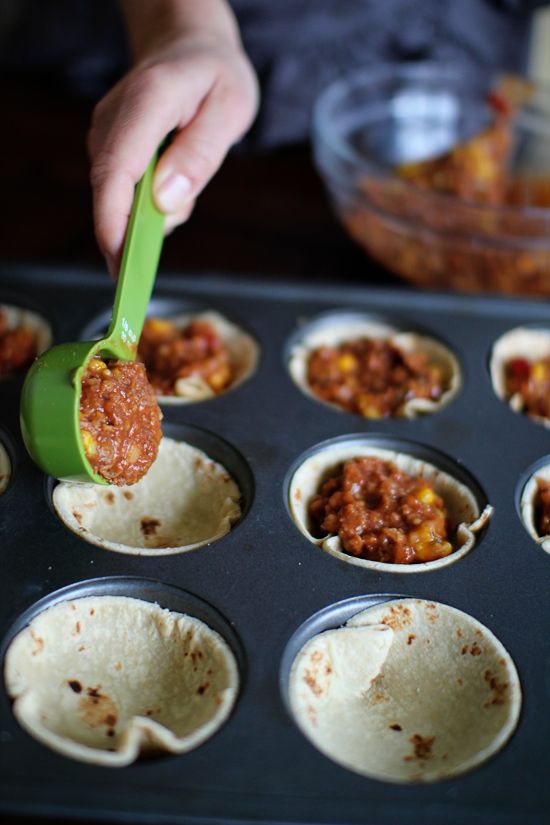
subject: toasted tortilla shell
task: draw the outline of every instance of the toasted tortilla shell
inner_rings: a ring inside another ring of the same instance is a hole
[[[491,353],[490,364],[490,374],[493,387],[496,394],[500,399],[507,401],[509,405],[515,412],[522,413],[524,405],[521,395],[517,393],[509,397],[506,391],[505,371],[506,363],[513,358],[523,358],[531,362],[550,356],[550,330],[522,327],[518,327],[511,330],[499,338],[494,345]],[[545,417],[528,415],[530,419],[550,428],[550,419]]]
[[[0,441],[0,496],[7,489],[11,476],[11,462],[7,451],[3,444]]]
[[[379,339],[387,341],[405,352],[421,352],[426,354],[431,362],[441,368],[447,388],[438,401],[416,398],[405,403],[401,417],[414,418],[419,414],[431,413],[443,408],[456,397],[462,387],[462,378],[459,363],[451,351],[435,339],[412,332],[401,332],[396,328],[384,323],[370,319],[355,319],[335,316],[334,322],[327,321],[306,334],[292,350],[288,366],[291,377],[302,391],[321,403],[343,411],[339,405],[320,399],[311,391],[307,378],[308,360],[313,350],[320,346],[336,347],[344,343],[362,338]]]
[[[161,441],[157,458],[148,472],[139,482],[131,486],[105,486],[67,482],[58,483],[53,492],[53,503],[56,511],[63,522],[83,539],[101,547],[118,552],[139,555],[163,555],[185,552],[212,542],[228,532],[241,515],[239,488],[222,465],[213,461],[203,452],[185,443],[164,437]]]
[[[257,343],[252,337],[219,313],[214,311],[207,311],[200,313],[186,313],[166,318],[179,329],[184,329],[191,321],[202,321],[211,324],[228,350],[233,376],[231,383],[221,394],[233,389],[240,385],[255,371],[259,357],[259,349]],[[157,395],[159,403],[169,405],[191,403],[208,399],[216,395],[208,383],[199,375],[192,375],[186,378],[178,379],[175,384],[175,395]]]
[[[508,652],[490,631],[471,616],[446,605],[412,598],[387,602],[368,609],[350,619],[344,627],[317,634],[302,647],[291,668],[289,684],[290,708],[301,730],[321,752],[348,769],[373,778],[395,782],[431,782],[457,776],[483,763],[507,742],[517,723],[521,705],[521,689],[516,669]]]
[[[93,596],[58,603],[38,615],[11,642],[5,659],[4,674],[7,693],[15,700],[13,708],[18,722],[36,739],[56,751],[78,760],[113,767],[128,765],[142,753],[164,751],[180,754],[195,748],[215,733],[228,717],[237,696],[239,680],[237,665],[229,647],[220,635],[196,618],[162,609],[158,605],[132,598],[113,596]]]
[[[10,304],[0,303],[0,308],[5,314],[7,321],[8,329],[14,329],[22,326],[29,328],[35,336],[37,348],[37,356],[41,354],[52,345],[52,331],[48,322],[40,315],[30,310]],[[10,373],[0,377],[0,379],[9,377]]]
[[[550,553],[550,535],[545,535],[541,536],[538,532],[535,523],[535,503],[538,486],[537,483],[537,477],[550,483],[550,463],[538,469],[527,482],[522,491],[520,501],[520,510],[522,519],[527,530],[536,542],[548,553]]]
[[[364,567],[386,572],[411,573],[430,571],[453,563],[468,553],[475,544],[476,534],[484,527],[491,515],[493,508],[489,505],[480,513],[476,499],[468,487],[433,465],[411,455],[366,444],[360,440],[334,444],[309,457],[298,467],[291,480],[289,490],[289,505],[293,518],[299,529],[309,540],[340,560]],[[336,473],[341,464],[348,460],[365,456],[374,456],[382,460],[391,462],[410,475],[421,476],[432,481],[436,491],[444,500],[452,530],[456,530],[455,549],[450,555],[433,561],[410,564],[387,563],[355,557],[344,551],[339,537],[333,534],[320,538],[313,536],[309,529],[308,504],[318,491],[321,483]]]

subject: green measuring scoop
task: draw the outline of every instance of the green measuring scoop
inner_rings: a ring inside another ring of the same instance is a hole
[[[37,465],[46,473],[60,479],[107,484],[106,480],[92,470],[84,451],[79,427],[79,409],[82,376],[91,357],[98,354],[101,358],[134,361],[154,282],[163,241],[164,215],[155,206],[152,196],[152,179],[158,156],[157,151],[136,187],[117,284],[112,319],[105,338],[99,340],[56,345],[40,356],[28,371],[22,390],[20,413],[21,431],[26,448]]]

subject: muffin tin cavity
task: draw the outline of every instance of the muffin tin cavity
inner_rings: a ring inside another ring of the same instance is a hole
[[[313,351],[320,347],[336,347],[367,338],[386,342],[406,354],[418,353],[426,356],[428,363],[435,368],[443,386],[443,391],[439,398],[411,398],[404,401],[395,417],[413,418],[423,414],[435,412],[443,408],[457,396],[462,386],[462,374],[458,360],[447,346],[424,332],[407,330],[402,324],[398,325],[382,317],[354,311],[341,310],[322,314],[305,325],[292,337],[287,346],[288,369],[292,379],[300,390],[315,400],[338,411],[359,415],[334,402],[320,398],[311,388],[308,377],[308,366]],[[368,412],[368,404],[364,416],[373,418],[382,417],[374,411]],[[353,376],[352,369],[347,362],[345,369]],[[349,356],[344,356],[343,360],[350,361]],[[382,391],[377,386],[376,395]]]
[[[13,709],[17,720],[27,732],[52,749],[77,760],[112,767],[128,765],[139,756],[166,752],[180,755],[200,745],[221,727],[232,711],[239,689],[239,668],[231,642],[236,642],[228,624],[215,610],[195,596],[163,584],[139,579],[98,579],[58,591],[32,608],[12,630],[4,661],[4,676],[7,693],[14,700]]]
[[[488,628],[469,615],[445,604],[417,599],[368,596],[356,598],[329,607],[309,619],[290,639],[281,666],[281,686],[291,715],[305,736],[326,756],[350,770],[377,780],[404,783],[433,782],[454,777],[478,767],[504,746],[516,728],[521,708],[521,690],[517,670],[508,652]]]
[[[170,424],[165,426],[158,457],[145,477],[135,485],[122,487],[63,482],[51,487],[52,506],[60,519],[81,538],[104,549],[136,555],[165,555],[185,552],[209,544],[225,535],[247,512],[253,496],[253,480],[248,466],[241,455],[229,444],[213,434],[190,426]]]
[[[155,363],[183,368],[191,360],[196,360],[201,356],[200,351],[193,356],[188,348],[177,346],[162,355],[161,350],[171,346],[166,330],[162,328],[166,322],[174,326],[178,333],[193,322],[205,323],[213,329],[222,345],[227,351],[229,368],[231,377],[228,384],[222,388],[217,388],[213,377],[210,384],[200,373],[194,371],[176,380],[172,394],[164,394],[160,389],[156,388],[159,403],[167,405],[187,404],[206,400],[233,390],[244,382],[255,372],[259,359],[259,346],[255,339],[236,322],[209,308],[185,302],[159,298],[151,301],[148,310],[148,319],[158,319],[159,322],[155,337],[159,344],[155,348]],[[110,320],[110,312],[105,312],[92,321],[82,333],[82,339],[99,337],[104,333]]]
[[[345,435],[317,445],[298,458],[288,473],[285,486],[286,496],[291,517],[302,534],[310,541],[341,561],[378,571],[397,573],[414,573],[435,570],[458,561],[471,550],[489,519],[493,509],[474,478],[450,458],[429,447],[409,441],[374,435]],[[308,511],[309,505],[322,483],[335,475],[345,462],[355,458],[370,456],[395,464],[398,469],[413,476],[420,476],[432,482],[435,492],[443,499],[450,528],[449,538],[454,550],[443,557],[429,561],[410,563],[392,563],[364,558],[345,552],[339,535],[330,533],[318,536]]]
[[[550,327],[526,326],[514,327],[504,334],[494,343],[490,357],[489,370],[493,388],[497,396],[508,404],[513,411],[528,416],[531,420],[550,428],[550,403],[549,399],[550,376]],[[538,386],[541,400],[537,412],[530,412],[526,407],[526,403],[520,391],[510,392],[507,383],[507,370],[515,368],[517,375],[516,383],[529,383],[529,396],[533,397]]]
[[[18,305],[7,302],[0,301],[0,379],[8,377],[19,372],[24,372],[35,357],[43,352],[51,346],[53,337],[51,326],[47,320],[38,312],[23,305]],[[30,354],[28,358],[23,355],[28,350]]]
[[[546,456],[538,461],[528,469],[518,486],[516,497],[517,511],[528,533],[546,552],[550,554],[550,456]]]

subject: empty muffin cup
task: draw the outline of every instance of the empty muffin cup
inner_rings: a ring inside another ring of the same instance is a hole
[[[445,604],[409,598],[382,603],[357,613],[343,625],[314,635],[301,648],[292,663],[288,683],[289,709],[302,732],[323,754],[348,769],[371,778],[398,783],[431,782],[455,777],[480,765],[502,748],[517,726],[521,705],[521,690],[517,672],[510,655],[493,633],[471,616]]]
[[[139,756],[165,752],[179,755],[195,748],[213,735],[228,718],[238,693],[239,675],[235,658],[227,642],[204,622],[192,616],[162,608],[157,604],[126,596],[94,595],[58,602],[39,613],[11,641],[5,657],[4,674],[7,693],[14,701],[13,712],[23,728],[40,742],[63,755],[86,762],[115,767],[128,765]]]
[[[94,484],[63,482],[54,487],[52,495],[53,506],[61,520],[82,539],[103,548],[118,552],[139,555],[164,555],[185,552],[213,542],[226,534],[241,517],[241,489],[225,467],[194,446],[165,436],[161,441],[157,458],[146,475],[133,486],[101,486]],[[203,433],[214,447],[219,441],[213,436]]]

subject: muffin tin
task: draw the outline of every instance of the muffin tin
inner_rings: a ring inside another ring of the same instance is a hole
[[[151,309],[157,300],[218,310],[253,335],[261,346],[257,372],[232,392],[197,404],[164,407],[165,433],[190,441],[221,462],[231,456],[228,468],[242,485],[244,518],[223,538],[189,553],[154,557],[111,553],[81,540],[61,523],[51,507],[52,480],[44,477],[24,451],[17,424],[21,376],[3,382],[0,437],[12,459],[12,479],[0,502],[0,525],[5,568],[0,587],[0,633],[3,649],[35,612],[59,600],[92,593],[128,595],[187,612],[206,622],[228,641],[239,663],[241,689],[234,712],[220,731],[191,753],[145,760],[120,770],[90,765],[55,754],[25,733],[15,720],[5,689],[0,692],[0,812],[27,816],[122,821],[193,823],[361,823],[365,825],[468,824],[537,825],[548,820],[550,801],[548,741],[550,733],[550,652],[548,643],[550,558],[526,531],[518,511],[522,488],[532,468],[550,462],[547,429],[510,409],[493,391],[487,365],[492,345],[506,331],[522,324],[550,325],[550,307],[547,303],[354,287],[257,283],[213,276],[158,278]],[[512,656],[520,677],[524,701],[518,726],[509,743],[491,760],[459,778],[423,785],[387,783],[357,775],[326,758],[300,733],[287,708],[287,678],[298,640],[320,629],[339,626],[361,608],[394,596],[435,600],[468,613],[492,631]],[[291,521],[287,500],[291,471],[300,457],[321,443],[349,435],[385,443],[416,443],[419,450],[447,455],[496,509],[473,550],[453,564],[418,575],[366,569],[339,561],[308,541]],[[444,410],[410,420],[371,421],[331,409],[300,392],[287,372],[288,353],[304,325],[327,311],[351,308],[392,321],[398,328],[423,330],[446,344],[460,361],[464,383],[458,396]],[[52,325],[58,342],[76,340],[90,324],[103,317],[112,297],[112,285],[104,274],[4,267],[0,300],[36,306]]]

